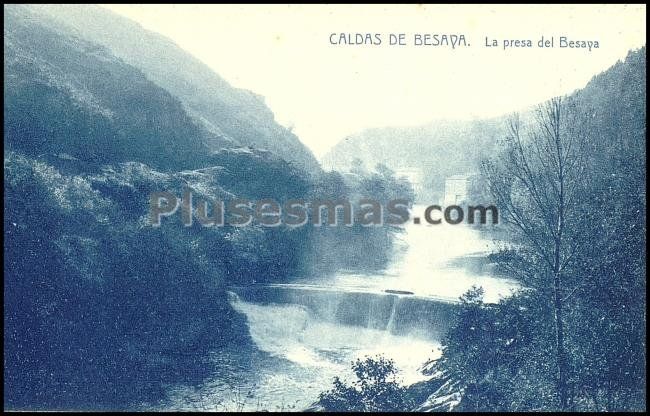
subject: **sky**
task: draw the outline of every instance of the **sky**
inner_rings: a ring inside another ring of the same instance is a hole
[[[318,158],[346,136],[374,127],[422,125],[439,119],[473,119],[502,115],[534,105],[554,96],[569,93],[586,85],[590,78],[625,58],[629,50],[644,46],[646,36],[645,5],[277,5],[105,5],[110,9],[136,21],[146,28],[166,36],[209,66],[233,86],[250,90],[263,96],[280,124],[291,128]],[[418,46],[414,44],[415,34],[464,35],[468,47]],[[332,33],[337,41],[341,33],[380,33],[382,45],[344,45],[331,43]],[[570,40],[598,41],[599,48],[558,48],[561,35]],[[531,40],[534,47],[503,48],[504,40]],[[389,33],[404,33],[406,46],[389,45]],[[542,36],[554,39],[554,48],[538,48],[537,43]],[[485,47],[486,37],[489,44],[496,39],[499,47]]]

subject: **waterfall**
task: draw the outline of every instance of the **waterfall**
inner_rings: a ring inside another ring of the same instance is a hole
[[[251,308],[258,306],[268,306],[273,317],[293,327],[297,318],[304,326],[309,322],[315,322],[377,330],[395,335],[412,335],[424,339],[437,341],[452,319],[456,303],[446,300],[419,297],[411,295],[398,295],[385,293],[350,291],[337,288],[329,288],[289,284],[272,284],[274,285],[232,288],[242,301],[251,303]],[[285,304],[287,316],[274,316],[282,313],[278,308]]]
[[[395,322],[401,298],[398,296],[391,296],[395,299],[393,299],[391,313],[388,322],[386,326],[386,331],[391,334],[394,333],[395,327]]]
[[[233,292],[230,296],[230,302],[236,310],[246,315],[251,336],[258,348],[276,357],[284,358],[304,368],[317,369],[331,377],[350,374],[350,364],[354,359],[383,354],[395,360],[406,382],[414,382],[427,378],[419,372],[422,362],[422,357],[435,358],[439,344],[434,340],[420,337],[396,334],[397,323],[413,318],[409,315],[400,317],[400,313],[410,308],[404,307],[410,299],[388,294],[343,294],[334,292],[308,290],[293,287],[286,290],[301,292],[285,296],[276,285],[268,288],[280,299],[295,301],[300,300],[304,304],[268,302],[264,304],[250,302],[250,297],[260,299],[259,286],[253,293],[241,288],[239,294]],[[342,311],[351,311],[356,308],[356,318],[345,320]],[[333,314],[323,314],[322,310],[329,310],[331,304],[339,304],[339,310]],[[318,304],[326,305],[319,309]]]

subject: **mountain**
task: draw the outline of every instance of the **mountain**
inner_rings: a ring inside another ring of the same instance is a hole
[[[144,29],[138,24],[99,6],[83,5],[33,5],[28,8],[58,30],[65,30],[82,38],[103,46],[125,62],[141,70],[146,77],[179,99],[189,114],[220,139],[208,144],[211,150],[216,150],[230,143],[230,147],[247,146],[268,150],[289,161],[308,172],[316,172],[320,170],[317,160],[298,138],[287,129],[275,122],[273,113],[265,104],[262,97],[249,91],[232,87],[209,67],[165,37]]]
[[[368,129],[358,134],[347,137],[334,146],[322,159],[323,167],[336,170],[349,170],[355,159],[359,159],[365,166],[370,168],[380,163],[398,171],[405,169],[420,171],[423,183],[419,198],[423,200],[437,200],[444,189],[444,179],[450,175],[472,173],[476,171],[481,159],[493,149],[499,137],[504,131],[504,117],[485,120],[459,121],[442,120],[415,127],[392,127]]]
[[[4,8],[4,217],[4,409],[126,409],[163,399],[165,383],[198,383],[215,369],[205,358],[211,350],[235,347],[244,354],[253,348],[244,318],[230,306],[225,288],[233,282],[279,279],[299,268],[305,232],[257,227],[183,227],[177,215],[161,228],[147,225],[150,193],[164,191],[180,196],[188,186],[197,198],[226,200],[239,197],[284,199],[305,197],[310,185],[303,170],[270,151],[246,148],[213,132],[189,114],[180,100],[152,81],[142,71],[120,59],[107,48],[63,30],[26,7],[17,5]]]
[[[479,120],[437,120],[422,126],[374,128],[346,137],[334,146],[322,159],[323,168],[345,171],[353,166],[354,159],[358,159],[369,168],[380,162],[398,171],[402,169],[419,170],[423,179],[421,200],[436,200],[444,190],[444,178],[457,174],[476,173],[479,169],[481,160],[494,153],[499,139],[505,134],[507,115]],[[581,111],[593,110],[593,121],[599,125],[593,128],[593,133],[605,139],[613,136],[619,125],[635,126],[637,132],[645,121],[635,116],[639,112],[631,111],[630,107],[643,100],[644,90],[627,91],[634,85],[638,85],[638,78],[645,74],[645,48],[630,53],[624,62],[619,62],[605,72],[594,77],[584,88],[569,95],[568,100]],[[532,107],[521,109],[520,115],[524,124],[535,115]],[[635,137],[631,133],[623,132],[624,137]]]
[[[4,113],[5,123],[4,142],[6,150],[16,150],[28,155],[89,168],[112,162],[139,161],[163,169],[177,169],[198,167],[205,164],[210,151],[206,143],[219,141],[218,137],[204,129],[189,116],[175,97],[146,78],[142,72],[112,55],[108,49],[76,37],[67,35],[44,25],[26,7],[5,7],[4,24]]]
[[[307,200],[326,196],[326,190],[345,199],[351,197],[341,175],[323,172],[298,139],[276,124],[271,113],[254,94],[232,88],[171,43],[135,26],[128,37],[120,40],[123,47],[133,42],[135,55],[148,35],[168,56],[188,61],[197,72],[184,77],[176,74],[182,63],[165,60],[147,67],[160,69],[158,76],[183,85],[164,88],[145,70],[115,55],[114,50],[85,37],[81,32],[53,18],[36,6],[10,5],[4,7],[4,181],[4,409],[21,410],[85,409],[102,410],[142,409],[165,400],[170,386],[181,384],[195,387],[222,370],[223,361],[209,358],[234,349],[244,360],[256,352],[245,317],[232,307],[226,290],[232,285],[290,280],[314,272],[322,274],[337,267],[381,267],[390,249],[392,230],[369,227],[265,227],[254,221],[246,227],[186,225],[181,220],[182,207],[157,228],[148,221],[151,193],[165,191],[182,198],[188,188],[196,202],[210,201],[209,205],[237,199]],[[385,172],[358,178],[360,188],[382,194],[402,188]],[[83,10],[108,18],[88,23],[89,27],[112,33],[114,15],[91,6]],[[191,102],[190,83],[200,79],[201,73],[208,89]],[[117,19],[115,32],[125,34],[125,19]],[[187,88],[184,102],[171,90]],[[203,110],[214,124],[196,115]],[[266,140],[271,149],[262,148],[260,140]]]

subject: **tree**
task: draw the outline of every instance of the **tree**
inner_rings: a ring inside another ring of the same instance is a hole
[[[563,100],[554,100],[541,107],[535,117],[512,118],[508,135],[500,147],[502,151],[482,168],[508,227],[510,246],[490,256],[504,273],[521,281],[523,290],[495,305],[482,305],[470,296],[466,298],[460,314],[443,343],[443,356],[437,363],[439,369],[448,375],[462,398],[456,410],[549,410],[553,408],[592,411],[646,410],[646,256],[645,49],[629,55],[626,61],[595,77],[585,89]],[[499,340],[507,340],[508,351]]]
[[[375,358],[367,356],[365,360],[358,359],[351,365],[357,379],[348,385],[341,381],[339,377],[335,377],[332,390],[320,394],[319,401],[326,411],[404,411],[414,408],[414,401],[407,393],[407,388],[399,384],[396,375],[397,371],[393,360],[379,356]]]
[[[554,388],[552,383],[538,382],[548,371],[539,363],[545,361],[537,359],[540,353],[547,350],[547,339],[537,335],[541,327],[539,317],[545,315],[538,303],[530,306],[529,291],[523,291],[515,296],[503,299],[497,304],[484,304],[482,288],[473,287],[462,296],[453,324],[441,343],[443,353],[433,366],[454,386],[454,390],[462,392],[460,401],[454,411],[529,411],[544,408],[548,400],[548,390]]]
[[[585,166],[583,149],[584,137],[577,124],[571,124],[569,114],[559,96],[538,107],[529,136],[524,139],[519,116],[513,116],[509,123],[509,133],[505,140],[505,151],[495,160],[483,163],[482,169],[489,182],[489,188],[506,220],[516,232],[526,250],[539,260],[542,269],[534,283],[540,293],[550,295],[553,308],[555,347],[556,385],[558,402],[561,409],[569,408],[569,391],[567,383],[569,370],[565,347],[565,312],[563,302],[566,295],[566,269],[579,247],[584,241],[580,236],[579,218],[577,206],[582,189]]]

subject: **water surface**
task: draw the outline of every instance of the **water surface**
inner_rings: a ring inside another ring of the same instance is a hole
[[[439,356],[440,337],[451,318],[455,301],[474,284],[485,288],[485,301],[494,302],[517,287],[515,282],[491,275],[489,267],[466,267],[495,248],[497,243],[484,239],[477,230],[463,225],[422,225],[408,224],[398,237],[389,267],[380,273],[364,274],[343,271],[331,276],[315,276],[295,282],[248,288],[233,288],[229,298],[233,306],[247,317],[250,334],[257,349],[249,351],[216,351],[211,359],[215,369],[213,379],[199,386],[169,386],[170,407],[175,409],[234,410],[303,410],[317,400],[319,393],[331,388],[335,375],[348,380],[352,377],[350,365],[354,359],[382,354],[394,360],[403,383],[410,384],[427,378],[421,372],[423,362]]]

